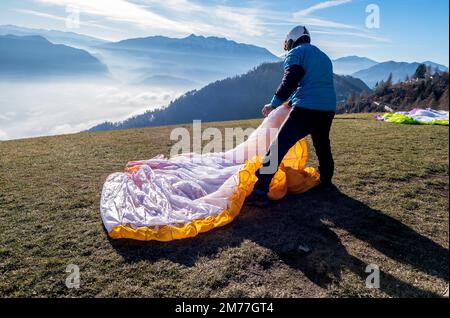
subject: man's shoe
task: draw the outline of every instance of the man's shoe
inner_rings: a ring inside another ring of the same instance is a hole
[[[268,206],[270,204],[270,200],[268,199],[267,194],[266,192],[258,189],[254,189],[254,190],[250,196],[246,198],[245,202],[245,205],[263,208]]]

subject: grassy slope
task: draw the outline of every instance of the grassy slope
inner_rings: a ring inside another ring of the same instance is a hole
[[[121,170],[128,160],[149,158],[160,153],[167,154],[170,144],[168,127],[41,138],[0,143],[0,286],[0,296],[301,296],[435,296],[444,292],[448,281],[448,251],[449,209],[448,150],[449,132],[447,127],[402,126],[369,120],[369,115],[339,116],[331,132],[337,169],[335,181],[340,190],[324,196],[317,188],[303,195],[288,197],[265,210],[244,207],[238,219],[226,227],[201,235],[197,238],[169,243],[123,241],[110,241],[103,229],[98,209],[101,185],[109,173]],[[380,290],[366,289],[364,266],[371,263],[379,265],[382,271]],[[70,290],[65,287],[66,267],[70,262],[81,267],[81,289]],[[259,120],[241,122],[213,123],[215,127],[258,126]],[[309,246],[313,251],[308,254],[291,251],[300,244]],[[315,156],[311,147],[310,163],[316,165]]]

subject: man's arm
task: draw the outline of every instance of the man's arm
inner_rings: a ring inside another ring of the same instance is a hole
[[[277,90],[273,98],[272,99],[271,104],[272,108],[276,108],[284,103],[295,91],[298,87],[298,85],[305,73],[303,67],[297,64],[288,66],[285,71],[282,81]]]

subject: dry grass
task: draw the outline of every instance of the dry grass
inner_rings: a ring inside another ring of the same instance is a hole
[[[250,297],[425,297],[442,295],[448,283],[449,265],[448,243],[449,191],[448,156],[449,131],[447,127],[401,126],[369,120],[371,115],[339,116],[334,123],[332,134],[337,171],[335,181],[340,190],[325,194],[316,189],[302,195],[288,197],[265,210],[244,207],[239,217],[232,224],[192,239],[167,243],[109,240],[102,226],[98,205],[102,184],[109,173],[122,170],[126,162],[133,159],[146,159],[161,153],[167,154],[170,146],[169,127],[62,136],[15,141],[0,142],[0,296],[9,297],[33,296],[70,297],[98,296],[195,297],[243,296]],[[381,270],[381,288],[377,290],[365,288],[366,264],[378,264]],[[70,262],[81,267],[81,288],[68,290],[65,285],[66,267]],[[240,122],[213,123],[209,125],[221,128],[239,126],[243,127],[258,126],[259,120]],[[300,244],[310,246],[311,252],[307,254],[294,250]],[[314,152],[311,147],[310,164],[316,165]]]

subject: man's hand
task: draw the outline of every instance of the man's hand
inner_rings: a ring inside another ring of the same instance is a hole
[[[267,117],[274,109],[270,104],[266,104],[262,109],[262,113],[264,117]]]

